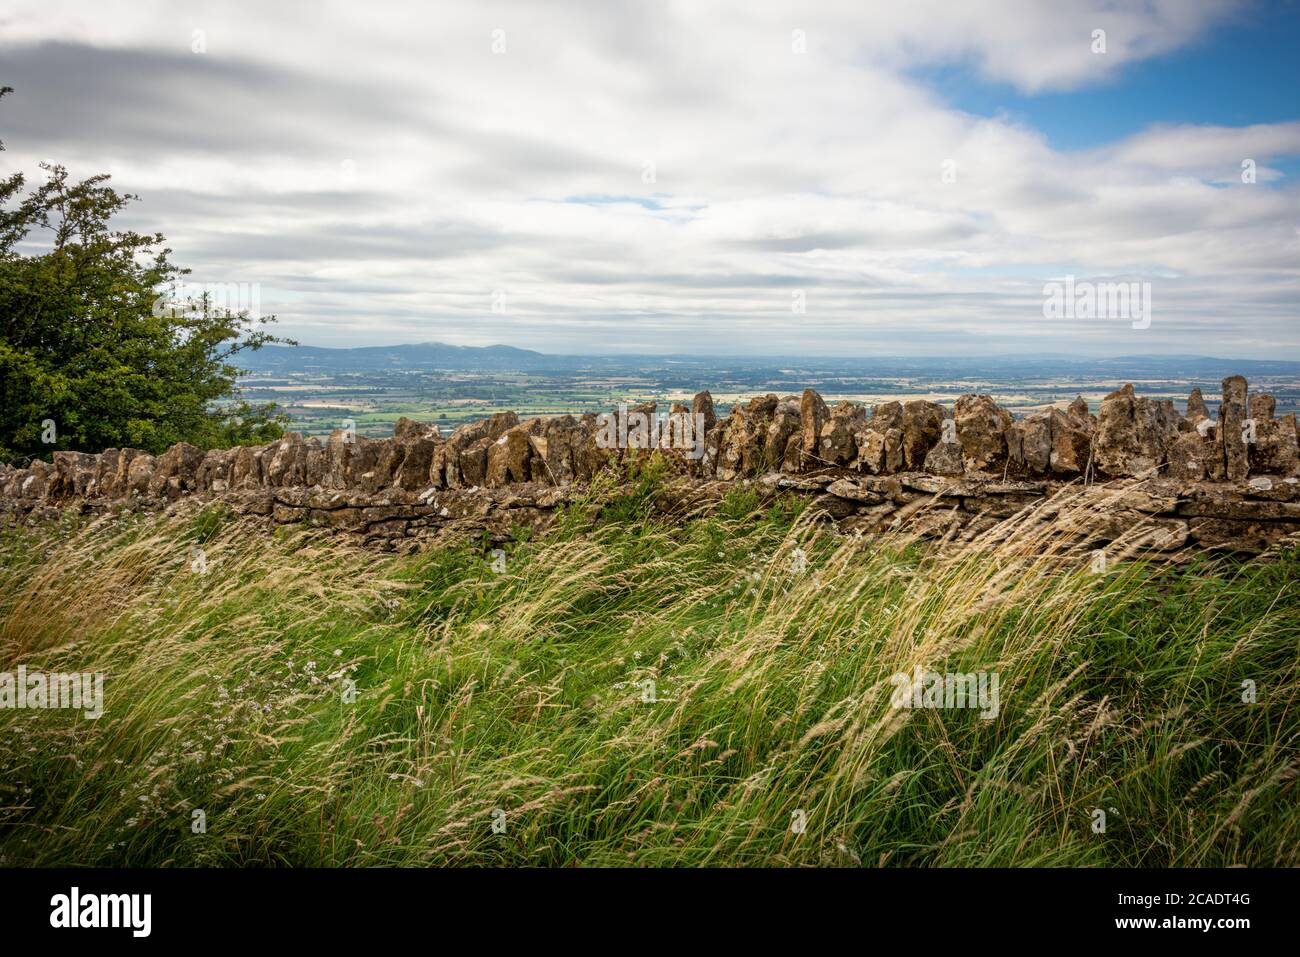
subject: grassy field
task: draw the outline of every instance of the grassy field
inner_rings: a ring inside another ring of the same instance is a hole
[[[1300,553],[1249,563],[1203,559],[1175,567],[1122,562],[1100,576],[1049,539],[1012,536],[992,553],[932,555],[907,542],[839,538],[791,502],[763,508],[739,489],[715,512],[670,522],[652,516],[650,479],[600,514],[580,504],[546,538],[510,545],[502,572],[479,544],[403,557],[361,552],[304,531],[252,532],[215,508],[185,517],[116,517],[4,532],[0,540],[0,670],[103,671],[105,714],[94,721],[69,711],[0,709],[0,863],[11,865],[1172,866],[1300,864]],[[891,676],[914,668],[998,675],[999,710],[893,708]],[[1245,681],[1255,682],[1256,702],[1242,700]]]

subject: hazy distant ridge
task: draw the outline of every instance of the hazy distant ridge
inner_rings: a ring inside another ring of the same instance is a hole
[[[554,355],[500,344],[478,347],[427,342],[420,343],[344,348],[309,346],[270,346],[240,357],[244,367],[255,373],[336,373],[440,369],[454,371],[623,371],[649,368],[702,369],[789,369],[851,372],[857,375],[945,377],[981,377],[1013,371],[1022,376],[1064,374],[1141,379],[1152,376],[1212,380],[1239,373],[1249,376],[1300,376],[1300,361],[1256,360],[1191,356],[1124,356],[1105,359],[1059,355],[1024,355],[959,357],[901,356],[843,357],[777,356],[730,356],[671,354],[629,354],[602,356]]]
[[[304,346],[291,347],[270,346],[241,358],[245,367],[254,372],[305,372],[316,370],[327,372],[370,371],[389,369],[434,369],[494,370],[535,368],[547,358],[540,353],[504,345],[477,347],[458,346],[439,342],[421,343],[343,348]]]

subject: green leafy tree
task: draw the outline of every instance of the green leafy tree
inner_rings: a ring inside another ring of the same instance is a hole
[[[254,405],[237,399],[238,353],[282,340],[262,328],[276,319],[218,306],[210,294],[168,299],[161,291],[178,286],[189,271],[172,264],[163,236],[110,228],[111,220],[137,196],[114,192],[104,174],[74,183],[63,166],[42,164],[48,178],[22,197],[25,180],[20,172],[0,180],[0,462],[30,459],[62,448],[96,452],[112,446],[141,448],[155,454],[182,440],[207,449],[276,438],[286,422],[273,403]]]

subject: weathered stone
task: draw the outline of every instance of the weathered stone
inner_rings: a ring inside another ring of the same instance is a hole
[[[855,435],[866,428],[867,417],[865,408],[844,400],[836,406],[821,428],[818,445],[818,454],[824,465],[845,465],[853,461],[858,455],[855,439]]]
[[[579,469],[578,462],[582,454],[582,446],[586,436],[580,423],[571,416],[566,415],[547,420],[540,435],[529,435],[533,446],[535,479],[558,485],[567,485],[577,480]],[[687,414],[684,405],[678,415]]]
[[[769,473],[760,480],[763,484],[768,485],[781,489],[792,489],[800,491],[818,491],[827,487],[836,480],[834,476],[827,474],[822,474],[803,476],[791,476],[778,473]]]
[[[802,448],[802,431],[795,431],[787,441],[785,451],[780,462],[780,468],[782,472],[791,473],[796,473],[800,471],[803,457]]]
[[[39,459],[34,459],[26,469],[18,470],[14,478],[14,483],[17,488],[19,498],[31,500],[40,500],[46,498],[50,485],[54,480],[57,473],[53,466]]]
[[[768,466],[766,458],[766,442],[771,421],[769,409],[773,411],[777,407],[767,400],[775,400],[776,396],[766,396],[752,401],[748,406],[734,406],[725,424],[718,455],[716,474],[719,479],[729,480],[741,476],[761,474]]]
[[[911,470],[923,470],[926,457],[942,435],[942,424],[947,415],[943,407],[927,400],[912,400],[902,405],[901,428],[903,435],[904,466]]]
[[[872,427],[856,434],[855,439],[857,450],[857,465],[860,470],[875,474],[890,474],[900,471],[904,466],[903,431],[897,428],[886,427],[882,432]]]
[[[1243,481],[1247,476],[1249,468],[1249,458],[1246,439],[1250,437],[1245,425],[1246,419],[1248,386],[1245,377],[1231,376],[1223,380],[1223,399],[1219,412],[1219,433],[1223,444],[1226,480],[1231,481]]]
[[[1052,447],[1051,428],[1051,413],[1046,411],[1031,414],[1013,422],[1006,433],[1010,469],[1017,473],[1044,474],[1049,471]]]
[[[335,489],[344,488],[348,461],[352,453],[353,433],[347,430],[335,429],[330,433],[324,444],[321,466],[321,477],[320,484],[325,488]]]
[[[425,423],[403,416],[398,419],[394,426],[394,438],[404,442],[411,442],[423,439],[428,439],[436,442],[442,440],[441,432],[437,423]]]
[[[1014,422],[1007,431],[1008,460],[1010,469],[1018,473],[1071,475],[1083,472],[1087,466],[1091,452],[1092,434],[1091,416],[1074,414],[1052,407]]]
[[[531,433],[529,425],[518,425],[506,431],[487,448],[487,471],[485,483],[488,487],[497,488],[516,482],[528,482],[531,476],[529,463],[532,456],[533,448],[530,438]]]
[[[1200,481],[1205,478],[1209,458],[1214,454],[1214,444],[1212,440],[1203,438],[1196,430],[1179,432],[1169,445],[1168,454],[1168,464],[1164,474],[1172,478],[1190,481]]]
[[[97,469],[96,456],[84,453],[60,450],[53,453],[53,475],[45,497],[59,497],[86,496],[88,487],[93,485]]]
[[[304,484],[310,487],[323,486],[326,461],[326,451],[318,438],[312,437],[308,439],[304,470]]]
[[[710,391],[702,391],[694,396],[692,403],[692,414],[703,414],[703,421],[706,434],[714,428],[717,423],[717,418],[712,397]]]
[[[405,442],[405,454],[400,465],[396,471],[393,484],[400,488],[408,490],[420,490],[430,485],[430,474],[434,452],[441,443],[433,434],[429,433],[424,437]]]
[[[126,484],[126,490],[128,494],[136,496],[144,496],[148,494],[150,480],[152,479],[155,462],[155,457],[146,453],[141,453],[131,459],[128,470]]]
[[[1007,481],[993,481],[981,482],[978,487],[978,494],[982,495],[1003,496],[1028,496],[1039,497],[1046,493],[1049,488],[1048,482],[1035,480],[1009,480]]]
[[[1255,442],[1249,445],[1250,472],[1284,476],[1300,475],[1300,449],[1298,441],[1296,415],[1291,413],[1279,418],[1255,418]]]
[[[1208,450],[1205,457],[1205,473],[1207,481],[1216,482],[1227,482],[1226,457],[1222,432],[1217,423],[1209,424],[1212,420],[1204,420],[1198,424],[1197,432],[1202,436]]]
[[[675,402],[671,405],[670,410],[660,427],[659,448],[675,471],[680,474],[689,471],[702,448],[705,434],[702,430],[697,433],[695,419],[689,407],[682,403]]]
[[[648,454],[655,446],[653,431],[655,427],[657,404],[654,400],[635,405],[628,409],[621,425],[615,420],[620,442],[625,441],[626,445],[622,448],[621,455],[624,461],[633,462]]]
[[[884,501],[884,496],[877,492],[869,490],[861,484],[847,479],[839,479],[830,483],[826,488],[827,492],[838,497],[866,504],[878,504]]]
[[[1052,445],[1049,466],[1051,472],[1063,475],[1073,475],[1082,473],[1087,469],[1093,454],[1092,450],[1095,432],[1095,420],[1086,410],[1086,402],[1081,415],[1076,401],[1064,415],[1055,409],[1049,410]]]
[[[925,493],[930,496],[953,497],[965,497],[977,495],[981,486],[975,482],[968,483],[963,481],[931,474],[909,473],[900,477],[901,484],[907,488]]]
[[[1174,513],[1179,501],[1177,486],[1161,480],[1142,483],[1135,485],[1091,485],[1078,491],[1073,500],[1074,504],[1088,503],[1099,511],[1110,513],[1125,512],[1153,515]]]
[[[168,497],[174,497],[179,490],[194,490],[198,469],[206,455],[201,449],[187,443],[177,443],[157,458],[149,490],[151,494],[168,493]],[[173,478],[177,479],[177,483],[168,483]]]
[[[359,488],[366,485],[374,488],[379,486],[375,481],[375,473],[385,449],[384,442],[360,436],[355,436],[342,443],[341,453],[343,477],[342,482],[336,487],[347,488]],[[330,436],[330,447],[327,457],[327,464],[334,454],[334,436]],[[330,471],[327,465],[326,474]]]
[[[265,466],[265,482],[268,487],[283,487],[302,483],[303,478],[302,469],[306,454],[303,436],[296,432],[289,432],[270,446],[270,457]]]
[[[718,480],[731,481],[741,475],[749,433],[746,410],[737,404],[732,409],[728,418],[721,426],[722,430],[715,473]]]
[[[870,428],[882,433],[892,428],[902,430],[904,426],[904,409],[902,404],[896,401],[875,404],[872,410]]]
[[[963,466],[968,471],[980,471],[1000,468],[1005,460],[1007,447],[1006,433],[1014,420],[1009,412],[998,407],[988,395],[967,394],[958,398],[954,411],[957,438],[962,450]]]
[[[856,501],[831,494],[817,496],[814,500],[814,506],[824,512],[825,516],[837,522],[856,513],[861,506]]]
[[[779,403],[778,397],[774,394],[768,394],[754,397],[747,403],[746,410],[749,417],[770,417]]]
[[[127,497],[130,493],[130,466],[134,459],[147,454],[141,450],[130,448],[122,448],[118,454],[116,464],[116,473],[112,479],[112,494],[116,497]]]
[[[505,411],[493,414],[485,423],[485,436],[492,441],[499,439],[505,432],[520,425],[521,421],[515,411]],[[654,403],[649,403],[650,411],[653,412]]]
[[[263,447],[243,446],[237,449],[231,468],[231,487],[237,489],[249,489],[262,487],[262,459]],[[126,453],[132,450],[123,450],[124,458]]]
[[[961,510],[1001,520],[1020,514],[1024,509],[1041,501],[1040,497],[1029,495],[1006,495],[1008,496],[985,497],[974,496],[969,498],[962,498]]]
[[[486,485],[489,449],[493,447],[494,440],[485,436],[460,449],[457,455],[456,473],[459,477],[457,485],[472,488]]]
[[[121,493],[120,489],[116,487],[118,464],[122,451],[116,448],[109,448],[97,456],[97,464],[93,487],[95,495],[109,498],[120,497]]]
[[[1187,545],[1190,537],[1190,528],[1189,523],[1183,521],[1162,519],[1148,523],[1148,530],[1144,544],[1149,548],[1159,551],[1171,551],[1183,548]]]
[[[457,488],[482,484],[486,470],[486,448],[509,429],[519,425],[518,416],[512,411],[496,413],[487,419],[465,424],[457,428],[447,440],[435,450],[431,467],[430,484],[438,487]],[[466,467],[473,475],[465,475]],[[488,443],[479,445],[485,438]]]
[[[1170,400],[1155,401],[1135,395],[1131,383],[1110,394],[1102,401],[1094,446],[1097,465],[1106,475],[1117,477],[1152,474],[1168,461],[1169,449],[1178,431],[1178,417]]]
[[[941,439],[927,454],[924,466],[925,471],[933,474],[949,476],[962,474],[964,470],[962,455],[962,445],[957,441],[945,441]]]
[[[392,438],[379,440],[375,444],[378,450],[378,456],[372,469],[362,476],[361,488],[367,491],[377,491],[394,484],[410,447],[407,443]],[[426,475],[429,465],[425,465]]]
[[[1276,407],[1275,398],[1271,395],[1262,393],[1248,395],[1248,416],[1256,421],[1273,419]]]
[[[230,486],[230,476],[237,449],[214,449],[207,452],[195,475],[195,485],[198,490],[220,493],[227,491]]]
[[[615,448],[601,448],[597,441],[598,431],[594,424],[584,416],[580,426],[580,434],[573,438],[574,448],[573,463],[575,480],[586,483],[619,460],[619,450]]]
[[[800,469],[820,466],[818,456],[818,445],[822,427],[829,415],[829,410],[819,393],[810,388],[803,391],[800,403],[801,429],[801,452]]]
[[[792,436],[801,432],[801,417],[798,403],[786,400],[781,402],[775,409],[764,440],[764,458],[766,467],[771,469],[794,470],[787,467],[785,452]],[[797,462],[792,466],[797,469]]]
[[[886,498],[901,502],[911,499],[904,498],[908,493],[904,493],[901,478],[893,475],[881,476],[859,476],[854,479],[855,483]]]
[[[1212,518],[1201,518],[1188,521],[1190,538],[1203,548],[1226,551],[1258,553],[1264,551],[1294,531],[1292,527],[1281,523],[1231,520]]]
[[[460,455],[467,442],[457,441],[453,433],[453,437],[436,448],[433,455],[430,472],[430,483],[433,487],[444,488],[456,488],[462,485],[460,465]]]
[[[1242,498],[1219,498],[1204,496],[1181,502],[1176,506],[1178,514],[1187,516],[1225,518],[1245,521],[1274,520],[1300,521],[1300,502],[1268,501],[1249,500]]]
[[[704,455],[697,465],[697,472],[702,477],[710,478],[715,477],[718,464],[720,460],[722,446],[726,432],[727,420],[723,420],[716,423],[706,434]]]

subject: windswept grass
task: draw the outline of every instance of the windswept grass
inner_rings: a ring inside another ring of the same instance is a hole
[[[672,522],[650,517],[651,481],[609,509],[593,527],[582,507],[545,538],[510,546],[505,573],[495,574],[485,549],[469,546],[406,557],[374,555],[301,531],[266,536],[213,511],[184,518],[122,517],[5,533],[0,542],[0,670],[103,671],[106,713],[95,721],[67,711],[0,710],[0,859],[9,864],[166,865],[1294,865],[1300,862],[1299,553],[1247,564],[1201,558],[1175,568],[1126,561],[1100,576],[1046,533],[1009,525],[997,551],[930,553],[906,542],[839,538],[791,502],[765,508],[739,488],[715,511]],[[891,708],[891,676],[920,668],[998,674],[999,712]],[[1255,682],[1256,703],[1242,701],[1246,680]],[[1095,810],[1106,812],[1105,833],[1094,832]]]

